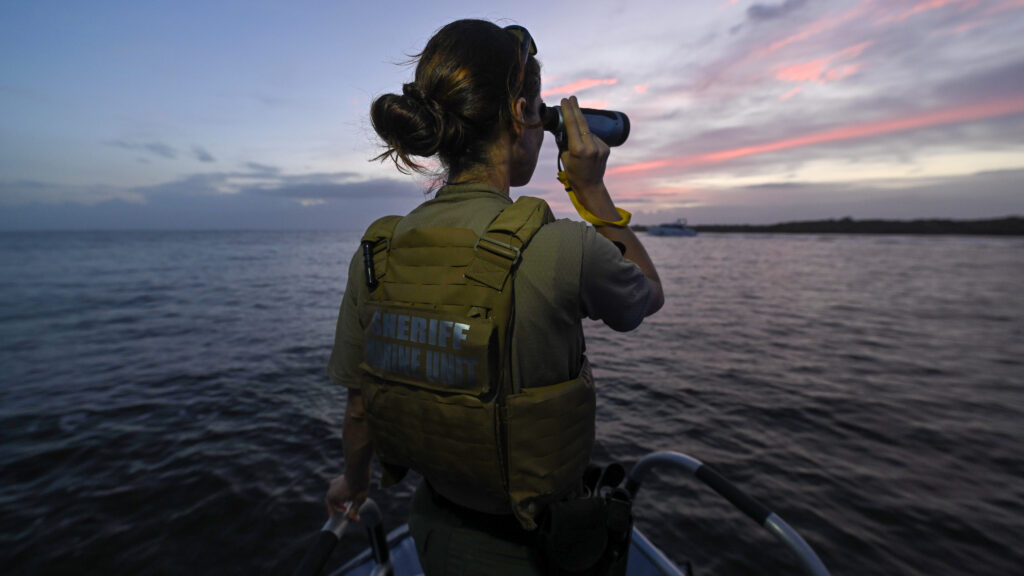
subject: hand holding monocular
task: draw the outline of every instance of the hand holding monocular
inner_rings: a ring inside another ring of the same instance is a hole
[[[627,140],[630,130],[630,123],[626,114],[616,111],[585,108],[581,108],[590,133],[599,138],[610,147],[619,146]],[[543,123],[543,129],[554,134],[560,153],[568,148],[568,139],[562,114],[561,106],[547,106],[542,104],[540,113]]]
[[[571,185],[567,174],[562,168],[562,155],[569,147],[568,137],[561,106],[550,106],[542,105],[541,114],[544,129],[554,134],[559,151],[558,158],[558,179],[563,185],[577,211],[584,220],[596,226],[627,227],[632,214],[616,206],[620,219],[612,221],[594,215],[581,203]],[[623,112],[583,108],[579,108],[587,125],[587,132],[597,137],[610,147],[622,145],[629,136],[630,126],[628,117]],[[600,170],[603,175],[603,161]]]

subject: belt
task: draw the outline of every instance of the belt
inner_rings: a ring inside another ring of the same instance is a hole
[[[494,514],[482,512],[460,505],[444,497],[431,487],[428,481],[424,479],[424,484],[428,490],[434,505],[457,517],[464,527],[479,531],[504,540],[532,545],[536,540],[535,532],[525,530],[515,516],[510,512],[506,514]]]

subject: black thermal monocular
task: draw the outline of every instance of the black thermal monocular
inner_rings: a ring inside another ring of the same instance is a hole
[[[616,111],[585,108],[581,108],[590,132],[611,147],[622,145],[627,139],[630,131],[630,123],[626,114]],[[560,151],[568,148],[568,141],[562,114],[561,106],[550,106],[542,105],[541,114],[544,130],[553,133]]]

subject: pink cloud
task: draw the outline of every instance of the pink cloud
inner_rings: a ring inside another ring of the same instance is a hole
[[[793,83],[810,82],[817,82],[821,83],[839,80],[855,73],[862,68],[862,64],[849,64],[838,67],[832,67],[832,63],[838,60],[849,60],[860,56],[866,48],[873,43],[869,41],[852,46],[831,55],[821,58],[783,68],[776,73],[776,78],[780,80]]]
[[[603,99],[605,100],[580,100],[580,108],[607,109],[610,103],[609,100]]]
[[[609,175],[615,175],[633,172],[644,172],[673,165],[672,160],[658,160],[615,167],[611,168],[605,172]]]
[[[546,90],[541,93],[541,97],[547,97],[553,95],[563,95],[568,96],[592,88],[599,86],[612,85],[618,83],[618,78],[608,78],[604,79],[583,79]]]
[[[857,19],[867,14],[873,7],[871,0],[864,0],[850,10],[838,16],[820,19],[809,24],[793,34],[773,43],[757,52],[755,57],[762,57],[777,51],[791,44],[805,40],[829,31],[846,22]]]
[[[640,84],[642,85],[638,85],[634,86],[634,91],[639,94],[643,94],[646,93],[649,87],[649,84]]]
[[[985,11],[985,14],[993,14],[1009,10],[1024,8],[1024,0],[1004,0]]]
[[[803,90],[801,86],[796,86],[790,90],[780,96],[779,99],[783,101],[791,98]]]
[[[875,24],[880,24],[899,23],[919,14],[936,10],[949,6],[957,6],[962,10],[970,9],[976,7],[978,4],[977,0],[924,0],[918,2],[912,7],[896,14],[883,17],[877,20]]]
[[[846,58],[851,59],[859,57],[865,49],[871,46],[875,42],[871,41],[866,41],[859,44],[851,46],[832,56],[833,59],[840,58]]]
[[[825,76],[825,81],[831,82],[840,80],[855,74],[860,71],[863,65],[859,63],[855,63],[832,69],[827,72]]]
[[[807,135],[760,144],[696,155],[684,156],[610,168],[607,172],[610,176],[647,171],[665,168],[683,168],[692,166],[716,164],[749,156],[840,141],[859,139],[926,128],[967,122],[1024,113],[1024,95],[1010,99],[966,105],[909,117],[841,127]]]
[[[755,61],[763,59],[791,45],[808,40],[842,26],[855,23],[859,20],[879,10],[879,0],[861,0],[855,5],[841,14],[828,15],[796,29],[797,31],[786,36],[781,39],[722,60],[705,69],[703,81],[693,90],[699,94],[714,85],[733,80],[728,77],[736,70],[740,70],[741,74],[752,75],[754,80],[762,80],[764,71],[772,69]],[[752,78],[742,78],[742,82],[749,82]]]
[[[973,29],[990,24],[994,21],[990,20],[978,20],[959,25],[952,30],[953,33],[959,35],[963,34]]]
[[[778,71],[776,75],[776,79],[794,83],[816,81],[822,77],[828,64],[828,59],[823,58],[787,67]]]

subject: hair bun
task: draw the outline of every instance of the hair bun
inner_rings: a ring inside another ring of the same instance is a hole
[[[404,83],[402,87],[403,95],[426,105],[432,103],[432,102],[422,90],[415,82]],[[436,101],[432,104],[436,105]]]
[[[388,146],[403,156],[414,156],[429,157],[437,153],[443,131],[443,114],[436,102],[430,102],[418,87],[411,83],[403,86],[403,95],[387,94],[379,97],[374,103],[371,109],[371,120],[375,129]]]
[[[424,92],[417,82],[403,84],[403,95],[424,108],[432,114],[436,123],[438,139],[436,151],[451,152],[461,150],[464,145],[464,135],[465,131],[464,120],[457,114],[453,114],[439,102]]]

